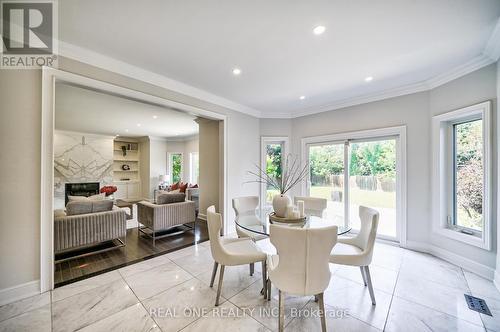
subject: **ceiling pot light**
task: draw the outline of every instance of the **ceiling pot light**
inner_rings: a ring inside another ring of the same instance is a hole
[[[299,97],[300,100],[304,100],[306,97],[302,95],[302,96]]]
[[[365,78],[365,82],[371,82],[373,79],[373,77],[371,76],[369,76]]]
[[[139,123],[138,122],[137,127],[141,127],[141,124]]]
[[[125,129],[125,132],[129,132],[129,130],[127,129]]]
[[[326,29],[326,27],[324,26],[318,25],[320,26],[316,26],[313,30],[313,33],[316,35],[320,35],[324,33]]]
[[[158,118],[155,114],[153,117],[153,119],[157,119]]]
[[[241,74],[241,69],[237,68],[234,68],[232,71],[233,75],[237,76]]]

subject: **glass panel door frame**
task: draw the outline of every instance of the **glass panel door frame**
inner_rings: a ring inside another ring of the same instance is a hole
[[[393,127],[344,133],[302,138],[301,141],[301,156],[303,164],[309,162],[309,146],[349,142],[362,141],[379,140],[390,137],[396,139],[396,222],[397,240],[402,246],[406,246],[407,240],[407,173],[406,150],[406,126]],[[348,185],[344,185],[344,190],[347,190],[344,202],[345,217],[349,217],[349,192]],[[301,192],[302,195],[308,195],[310,187],[309,179],[302,181]],[[349,152],[349,148],[344,148],[344,163],[348,168]],[[344,184],[348,184],[349,168],[344,171]],[[383,239],[388,237],[378,236]],[[394,238],[388,238],[394,242]]]
[[[289,136],[261,136],[261,152],[260,165],[261,169],[266,170],[267,152],[267,148],[266,150],[268,144],[282,144],[282,164],[284,164],[286,157],[289,153]],[[260,184],[260,205],[261,211],[264,211],[266,207],[267,188],[265,184]]]

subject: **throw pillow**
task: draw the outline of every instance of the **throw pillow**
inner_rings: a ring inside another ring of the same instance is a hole
[[[69,216],[74,215],[87,214],[92,213],[92,208],[93,202],[89,201],[72,201],[67,204],[66,209],[66,214]]]
[[[198,188],[198,184],[193,184],[195,185],[190,185],[189,188]]]
[[[111,211],[113,208],[113,204],[115,203],[111,200],[98,200],[96,201],[92,201],[92,213],[100,212]]]
[[[182,181],[179,187],[181,193],[185,193],[186,190],[188,186],[188,183],[182,183]]]
[[[170,186],[170,191],[176,190],[179,189],[179,182],[175,183]]]
[[[183,193],[178,193],[174,194],[170,193],[168,194],[163,194],[158,196],[156,205],[157,204],[159,205],[168,204],[182,202],[186,201],[185,200],[185,194]]]

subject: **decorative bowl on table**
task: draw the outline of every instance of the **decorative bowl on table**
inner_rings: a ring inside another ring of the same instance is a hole
[[[273,212],[269,214],[269,217],[271,222],[286,223],[302,223],[306,221],[307,220],[307,216],[297,218],[293,218],[279,217],[274,213],[276,212]]]

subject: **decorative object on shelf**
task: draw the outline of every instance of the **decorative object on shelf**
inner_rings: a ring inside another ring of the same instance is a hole
[[[255,177],[255,179],[247,182],[256,182],[261,184],[265,184],[268,188],[275,188],[280,193],[273,197],[272,205],[276,216],[283,218],[286,216],[287,208],[291,203],[291,198],[285,194],[302,181],[307,176],[309,167],[307,163],[302,167],[298,156],[287,155],[283,169],[282,176],[273,177],[268,174],[266,170],[256,165],[257,171],[248,171],[249,174]]]
[[[126,171],[130,170],[130,166],[128,164],[124,164],[121,166],[122,170]]]
[[[273,212],[269,214],[269,218],[271,223],[302,223],[306,222],[307,218],[308,217],[300,217],[297,215],[290,217],[281,217],[277,216],[275,212]]]
[[[120,181],[130,181],[130,178],[120,178]]]
[[[122,145],[121,148],[123,155],[124,156],[128,155],[127,154],[127,147],[124,145]]]
[[[168,187],[169,183],[170,175],[166,174],[168,175],[160,175],[159,178],[159,183],[158,187],[160,190],[164,190]]]
[[[117,191],[117,187],[115,186],[104,186],[100,189],[100,193],[105,193],[106,197],[110,196],[116,192]]]

